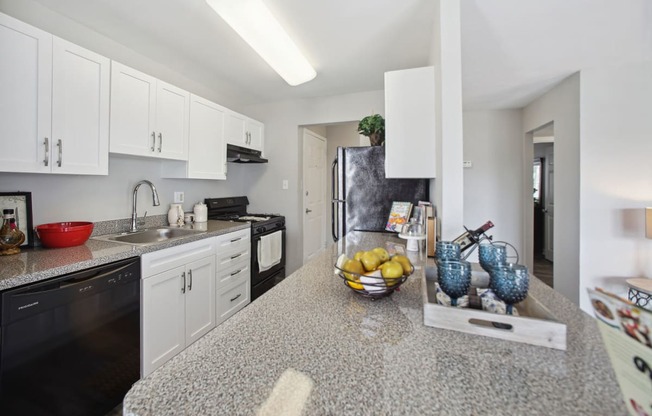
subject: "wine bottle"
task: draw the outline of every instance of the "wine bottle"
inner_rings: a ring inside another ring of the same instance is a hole
[[[474,230],[471,230],[464,226],[465,232],[456,238],[453,242],[459,244],[462,252],[472,247],[480,242],[483,234],[495,225],[490,221],[488,221],[480,227]]]

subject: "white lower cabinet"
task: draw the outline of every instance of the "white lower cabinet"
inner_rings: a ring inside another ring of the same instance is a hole
[[[142,255],[142,344],[141,375],[145,377],[216,326],[216,272],[215,237],[190,243]]]

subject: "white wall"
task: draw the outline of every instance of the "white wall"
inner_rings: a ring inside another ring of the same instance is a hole
[[[265,123],[265,150],[269,163],[264,165],[250,166],[243,176],[243,183],[247,184],[247,190],[252,210],[264,210],[277,212],[286,216],[287,239],[287,272],[292,272],[302,265],[302,186],[300,182],[302,175],[301,137],[298,126],[335,123],[347,121],[359,120],[373,112],[385,114],[378,109],[384,109],[384,92],[380,90],[371,92],[298,100],[293,100],[255,105],[246,108],[246,113]],[[289,180],[289,190],[281,190],[282,179]]]
[[[575,303],[579,305],[580,291],[579,277],[580,273],[579,261],[580,249],[580,206],[579,202],[580,178],[580,75],[577,73],[567,78],[551,90],[527,106],[523,110],[523,169],[530,169],[533,156],[532,134],[526,134],[554,120],[555,144],[555,180],[554,199],[555,203],[554,224],[554,288]],[[526,215],[523,220],[524,246],[525,264],[532,268],[533,237],[532,233],[533,225],[532,215]],[[523,184],[522,199],[524,212],[533,212],[532,188],[532,178],[529,174]]]
[[[625,294],[623,279],[635,277],[652,277],[652,241],[645,239],[644,230],[644,207],[652,205],[652,125],[650,116],[652,109],[652,61],[638,64],[616,67],[584,70],[581,74],[580,100],[581,106],[581,138],[580,231],[580,305],[585,311],[590,308],[585,288],[599,286]]]
[[[522,257],[524,248],[522,243],[523,201],[521,196],[525,176],[531,175],[531,170],[524,172],[521,161],[524,145],[522,127],[521,110],[504,110],[500,111],[464,111],[464,161],[472,161],[473,167],[464,169],[464,225],[470,228],[475,228],[490,220],[496,225],[488,234],[493,236],[495,241],[506,241],[513,245]],[[477,249],[469,259],[477,262]]]
[[[437,114],[436,118],[437,142],[436,150],[437,178],[431,182],[430,194],[436,206],[441,238],[447,241],[456,237],[463,231],[464,218],[463,173],[462,169],[463,153],[463,127],[462,104],[460,23],[460,5],[459,0],[440,1],[433,31],[432,46],[429,64],[435,66],[435,81]]]
[[[109,176],[0,173],[0,191],[5,192],[20,190],[32,193],[34,225],[52,222],[69,221],[100,221],[127,218],[131,216],[133,187],[139,180],[146,179],[152,181],[157,188],[160,198],[160,206],[153,208],[151,194],[147,186],[141,186],[138,195],[138,213],[141,217],[147,210],[148,216],[166,214],[175,191],[183,191],[185,195],[184,209],[190,212],[195,203],[207,197],[225,197],[243,194],[244,185],[238,180],[239,174],[247,166],[229,164],[229,180],[224,181],[166,179],[161,178],[159,161],[143,158],[139,159],[119,156],[109,156]]]

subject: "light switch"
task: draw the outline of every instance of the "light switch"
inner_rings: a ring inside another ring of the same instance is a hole
[[[282,189],[284,190],[288,190],[289,188],[289,184],[288,180],[283,180],[282,183]]]

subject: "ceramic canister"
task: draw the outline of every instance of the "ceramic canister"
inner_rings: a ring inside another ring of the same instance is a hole
[[[197,223],[207,222],[207,205],[203,203],[199,202],[199,203],[195,204],[193,209],[194,215],[194,221]]]

